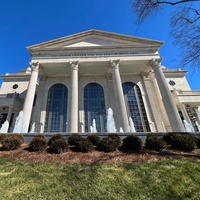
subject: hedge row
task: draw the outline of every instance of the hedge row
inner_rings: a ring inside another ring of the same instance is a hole
[[[51,139],[47,142],[43,134],[36,134],[32,139],[29,144],[29,151],[42,151],[47,150],[52,153],[61,153],[66,152],[69,148],[69,144],[74,151],[85,152],[89,152],[95,149],[99,151],[107,152],[111,152],[117,150],[118,148],[122,150],[126,150],[138,152],[145,148],[151,150],[159,151],[163,149],[169,148],[184,151],[191,151],[196,148],[200,148],[200,137],[196,138],[188,134],[181,134],[169,133],[162,137],[158,137],[158,135],[153,133],[147,134],[145,145],[139,137],[132,135],[128,136],[121,141],[118,134],[110,134],[106,137],[102,139],[97,135],[95,134],[90,135],[86,138],[81,137],[81,135],[77,134],[72,134],[68,139],[68,144],[65,140],[62,134],[57,134],[53,135]],[[19,134],[14,134],[7,136],[4,134],[0,134],[0,142],[3,150],[14,150],[19,148],[25,141],[23,135]]]

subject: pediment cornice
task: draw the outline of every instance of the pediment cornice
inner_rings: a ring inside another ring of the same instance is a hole
[[[32,56],[39,54],[47,54],[50,52],[69,52],[92,51],[113,51],[117,49],[123,50],[122,51],[130,49],[140,51],[146,51],[155,52],[159,50],[163,44],[163,42],[152,40],[141,38],[129,36],[118,34],[106,32],[94,30],[84,32],[80,33],[50,41],[35,45],[27,47],[27,48],[29,52]]]

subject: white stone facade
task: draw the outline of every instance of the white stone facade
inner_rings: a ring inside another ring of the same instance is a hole
[[[186,120],[191,125],[193,133],[200,131],[199,125],[200,123],[199,113],[200,107],[200,91],[191,91],[190,87],[185,77],[188,71],[176,70],[169,70],[161,65],[161,59],[158,51],[162,47],[163,42],[105,32],[93,30],[85,32],[28,47],[28,50],[32,58],[30,63],[30,67],[15,74],[7,74],[1,77],[3,81],[0,91],[0,128],[6,119],[10,124],[8,132],[12,132],[15,120],[19,112],[23,109],[25,118],[26,132],[30,129],[30,125],[35,122],[36,132],[40,133],[47,132],[66,132],[77,133],[90,132],[88,126],[92,125],[92,114],[99,120],[99,131],[105,131],[105,110],[112,107],[117,130],[119,131],[120,127],[126,132],[130,132],[129,117],[132,117],[133,121],[138,127],[138,132],[184,132],[185,130],[182,120]],[[92,100],[92,88],[90,84],[93,84],[94,88],[98,88],[96,100]],[[56,90],[54,87],[57,83],[60,88],[58,91],[64,92],[56,97]],[[131,96],[133,92],[136,96]],[[57,98],[53,104],[54,98]],[[58,104],[54,104],[57,100]]]

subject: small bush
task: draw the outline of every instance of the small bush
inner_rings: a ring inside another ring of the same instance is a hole
[[[138,137],[133,135],[129,135],[131,136],[128,136],[125,138],[123,140],[122,148],[128,150],[137,152],[141,151],[143,147],[143,143],[141,139]]]
[[[50,144],[56,140],[64,140],[65,142],[65,140],[62,134],[55,134],[55,136],[54,134],[48,142],[48,145],[52,145]]]
[[[51,145],[49,147],[49,151],[52,153],[58,153],[58,154],[66,152],[68,149],[68,145],[65,140],[61,139],[57,139],[53,141],[52,141]]]
[[[100,137],[99,136],[95,134],[92,134],[87,137],[87,138],[94,146],[98,146],[98,145],[100,141]]]
[[[189,151],[187,152],[194,150],[196,145],[196,139],[192,136],[188,134],[184,135],[180,134],[177,134],[174,138],[172,142],[171,147],[174,149],[185,151]]]
[[[77,134],[72,134],[68,139],[68,144],[71,145],[76,145],[81,139],[82,141],[82,139],[81,135]]]
[[[1,135],[0,133],[0,143],[2,143],[2,142],[7,136],[6,135],[2,133]]]
[[[37,134],[33,137],[36,137],[45,138],[45,135],[43,134],[39,134],[41,133]]]
[[[113,140],[116,144],[117,147],[121,145],[121,140],[118,134],[109,134],[108,137],[109,139]]]
[[[155,134],[149,133],[151,134],[147,134],[146,142],[145,143],[145,147],[150,150],[161,151],[159,150],[164,149],[166,148],[166,144],[164,140],[161,138],[160,138]]]
[[[116,150],[117,148],[116,142],[114,141],[110,138],[103,138],[100,142],[97,148],[97,150],[105,152],[112,152]]]
[[[167,134],[163,136],[163,138],[168,145],[171,145],[172,142],[176,136],[176,134],[174,133],[167,133]]]
[[[196,138],[196,145],[199,150],[200,148],[200,137]]]
[[[20,142],[20,145],[26,142],[25,141],[25,140],[23,135],[21,134],[13,134],[8,137],[12,137],[11,136]]]
[[[83,138],[75,145],[75,149],[78,151],[85,152],[83,153],[90,152],[93,150],[93,144],[90,142],[91,141],[85,138]]]
[[[46,149],[47,145],[46,139],[42,137],[38,136],[34,136],[30,142],[29,147],[31,151],[44,151]]]
[[[2,142],[2,149],[5,150],[9,150],[7,151],[18,149],[20,147],[21,143],[19,139],[15,139],[17,138],[13,136],[15,135],[11,135],[11,136],[5,138]]]

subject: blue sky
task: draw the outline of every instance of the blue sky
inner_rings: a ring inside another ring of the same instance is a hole
[[[160,52],[161,56],[163,59],[162,65],[170,69],[182,68],[173,60],[178,58],[178,49],[172,43],[172,39],[168,36],[169,28],[169,21],[170,9],[166,9],[163,14],[148,20],[139,27],[136,26],[135,21],[135,16],[131,9],[131,0],[83,0],[16,0],[0,0],[0,74],[3,75],[6,73],[15,73],[29,66],[30,59],[31,59],[26,47],[43,42],[76,33],[92,29],[94,29],[123,34],[157,40],[164,41],[165,43]],[[199,79],[200,75],[200,71],[187,67],[183,69],[189,70],[187,77],[190,85],[193,90],[200,90],[200,83]]]

